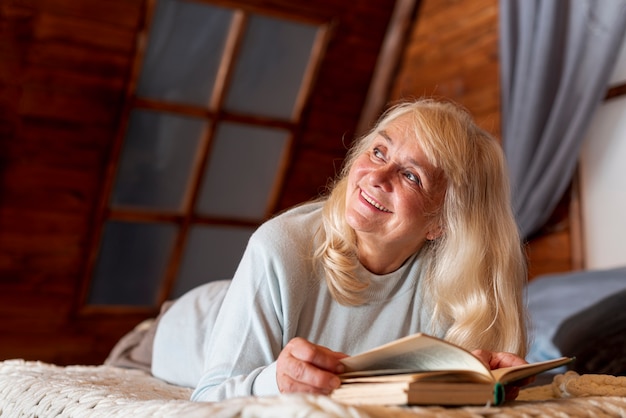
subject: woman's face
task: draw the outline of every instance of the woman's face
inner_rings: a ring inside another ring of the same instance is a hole
[[[400,116],[377,134],[368,150],[358,157],[349,171],[346,207],[346,220],[355,231],[359,245],[364,241],[388,249],[395,250],[406,259],[421,247],[425,240],[437,238],[442,231],[432,214],[440,208],[445,190],[444,173],[429,163],[418,142],[409,126],[406,116]]]

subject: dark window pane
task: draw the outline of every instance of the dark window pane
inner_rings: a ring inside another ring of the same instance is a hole
[[[89,297],[89,304],[154,306],[157,301],[158,292],[173,246],[177,230],[175,225],[165,224],[131,223],[111,221],[106,224],[99,257]]]
[[[257,115],[291,119],[294,107],[310,58],[312,48],[318,28],[314,26],[256,15],[250,18],[241,53],[237,60],[235,72],[226,101],[226,108],[229,110]]]
[[[203,120],[199,119],[149,111],[134,110],[131,116],[111,203],[115,206],[137,206],[151,209],[170,210],[179,210],[188,187],[188,182],[192,167],[206,124]]]
[[[207,226],[196,226],[191,229],[190,235],[186,246],[180,273],[171,297],[178,297],[187,291],[202,284],[212,281],[232,278],[242,256],[250,236],[255,228]]]
[[[138,83],[137,96],[203,106],[208,105],[220,62],[233,11],[194,1],[160,0],[157,4],[142,70]]]
[[[218,128],[212,153],[202,186],[197,209],[200,214],[251,220],[260,220],[264,218],[272,191],[278,180],[279,169],[287,151],[289,133],[284,130],[249,126],[239,124],[223,123]]]

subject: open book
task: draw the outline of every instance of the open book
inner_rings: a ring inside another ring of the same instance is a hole
[[[330,396],[337,401],[348,403],[396,405],[419,404],[460,405],[497,405],[504,401],[504,385],[526,378],[571,362],[573,358],[566,357],[535,363],[492,370],[470,352],[460,347],[438,338],[419,333],[389,343],[368,351],[342,360],[347,372],[341,375],[342,383]]]

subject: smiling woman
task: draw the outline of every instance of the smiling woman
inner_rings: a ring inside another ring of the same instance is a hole
[[[204,301],[214,297],[208,287],[199,288],[178,300],[160,319],[154,342],[152,372],[158,377],[176,383],[194,386],[193,400],[220,400],[228,397],[296,392],[329,393],[340,384],[336,373],[342,372],[341,359],[418,331],[444,338],[469,350],[482,349],[488,358],[500,360],[499,368],[510,362],[523,362],[527,344],[522,292],[526,272],[521,244],[509,203],[508,181],[499,142],[477,126],[467,112],[452,103],[425,99],[401,104],[388,111],[373,130],[355,143],[348,155],[344,169],[327,197],[293,208],[263,224],[252,236],[225,295],[218,298],[219,309],[210,309]],[[182,347],[179,341],[196,341]]]

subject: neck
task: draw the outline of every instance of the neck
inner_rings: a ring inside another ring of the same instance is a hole
[[[360,262],[366,269],[375,274],[382,275],[394,272],[402,266],[407,259],[419,249],[411,250],[404,248],[399,248],[387,246],[382,246],[376,241],[370,241],[363,239],[359,239],[357,245],[357,256]]]

